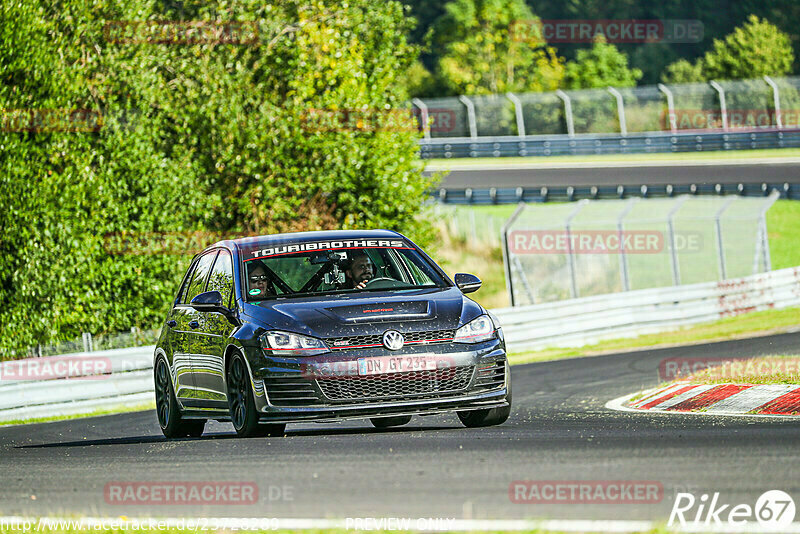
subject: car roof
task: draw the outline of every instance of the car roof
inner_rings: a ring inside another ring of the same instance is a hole
[[[341,240],[361,238],[372,238],[376,239],[401,238],[406,239],[403,235],[395,231],[380,229],[375,230],[339,230],[317,231],[298,232],[275,234],[268,234],[257,236],[251,236],[230,240],[223,240],[208,246],[204,251],[220,247],[224,247],[232,250],[258,243],[262,243],[270,245],[279,245],[283,243],[302,243],[323,240]]]

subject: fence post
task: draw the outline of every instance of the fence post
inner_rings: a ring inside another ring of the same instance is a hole
[[[780,197],[780,192],[774,188],[763,205],[759,215],[758,232],[756,243],[756,249],[754,257],[753,270],[753,274],[760,272],[758,268],[759,266],[759,259],[763,259],[764,269],[765,273],[771,271],[771,258],[767,231],[766,218],[766,213]]]
[[[723,87],[715,81],[710,82],[711,87],[715,89],[718,92],[723,131],[728,131],[729,128],[728,125],[727,108],[725,92]]]
[[[571,99],[567,93],[560,89],[556,91],[556,95],[562,100],[564,104],[565,116],[566,124],[569,137],[575,137],[574,124],[574,120],[572,108],[571,103]]]
[[[676,204],[668,214],[668,218],[667,223],[670,242],[673,285],[680,285],[680,274],[676,248],[674,225],[674,216],[683,204],[689,197],[686,195],[680,197],[676,200]]]
[[[780,95],[780,91],[778,86],[776,82],[769,76],[765,75],[764,79],[768,85],[772,88],[773,94],[774,105],[776,117],[776,126],[780,131],[783,127],[781,113]]]
[[[420,119],[423,131],[424,138],[427,140],[431,139],[430,132],[430,126],[428,123],[429,118],[427,105],[419,98],[412,99],[412,104],[416,106],[420,109]]]
[[[459,96],[459,100],[466,106],[468,115],[468,121],[470,132],[470,137],[475,140],[478,137],[476,119],[474,106],[473,102],[463,95]]]
[[[502,241],[502,249],[505,269],[506,271],[506,284],[510,299],[511,307],[515,306],[515,301],[513,287],[511,265],[511,259],[508,241],[508,231],[511,226],[516,220],[525,208],[526,206],[525,202],[520,202],[511,216],[504,224],[501,229]]]
[[[509,92],[506,95],[509,100],[514,104],[518,134],[519,138],[524,138],[526,134],[525,133],[525,129],[523,111],[521,102],[517,96],[513,93]]]
[[[576,273],[575,256],[573,252],[571,240],[571,231],[570,226],[573,219],[585,206],[589,201],[588,199],[584,199],[580,201],[576,207],[568,216],[565,221],[565,226],[568,250],[568,263],[570,275],[571,289],[572,298],[577,298],[579,294],[577,286]]]
[[[637,197],[632,197],[628,202],[624,210],[620,214],[617,221],[617,226],[620,242],[620,265],[623,287],[623,291],[630,291],[630,284],[627,260],[627,255],[625,254],[624,241],[624,234],[623,219],[628,215],[633,208],[635,204],[640,199]]]
[[[669,117],[670,128],[673,133],[677,132],[676,112],[675,110],[674,97],[672,92],[666,85],[659,83],[658,88],[667,98],[668,113]]]
[[[734,201],[739,197],[733,196],[725,201],[718,211],[715,214],[715,229],[716,235],[718,256],[719,272],[721,277],[720,280],[726,280],[727,278],[725,254],[724,253],[724,243],[722,235],[721,221],[721,217],[731,204]]]
[[[607,87],[608,91],[615,97],[617,104],[618,115],[620,126],[620,133],[623,137],[627,135],[627,130],[625,113],[623,96],[616,88],[612,87]]]
[[[93,351],[92,342],[92,338],[91,333],[85,333],[82,333],[82,339],[84,347],[84,351],[87,352],[91,352]]]

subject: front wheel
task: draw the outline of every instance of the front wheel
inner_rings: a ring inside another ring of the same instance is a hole
[[[509,374],[508,385],[508,391],[506,399],[509,405],[498,408],[493,408],[465,411],[461,411],[457,413],[460,420],[463,425],[468,428],[475,428],[499,425],[505,422],[509,418],[511,410],[512,402],[511,379]]]
[[[231,420],[239,437],[249,437],[280,436],[284,434],[285,424],[259,424],[251,383],[244,358],[239,352],[232,357],[228,366],[227,377],[227,393]]]
[[[206,420],[188,420],[182,419],[170,378],[168,365],[163,358],[158,358],[154,372],[157,416],[163,435],[169,439],[187,437],[200,437],[203,432]]]
[[[408,416],[382,417],[374,418],[370,418],[371,424],[377,428],[385,428],[404,425],[410,422],[413,416]]]

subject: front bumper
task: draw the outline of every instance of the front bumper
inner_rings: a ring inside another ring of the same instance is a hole
[[[509,370],[503,341],[495,339],[480,344],[470,345],[447,343],[410,348],[397,356],[433,356],[439,361],[447,362],[444,368],[428,371],[369,376],[329,375],[344,367],[355,368],[355,362],[360,358],[388,355],[385,349],[364,350],[333,353],[313,358],[264,358],[265,365],[253,368],[255,404],[261,421],[267,423],[287,423],[307,420],[324,421],[383,416],[423,415],[465,410],[503,407],[507,405]]]

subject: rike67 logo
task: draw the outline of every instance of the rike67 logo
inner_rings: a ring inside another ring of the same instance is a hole
[[[754,506],[743,502],[735,505],[721,501],[719,492],[715,492],[712,496],[703,493],[698,500],[693,493],[678,493],[669,518],[668,527],[677,525],[695,527],[710,526],[740,529],[745,525],[757,522],[759,530],[780,532],[793,523],[796,510],[792,497],[785,492],[778,490],[770,490],[759,496]]]

